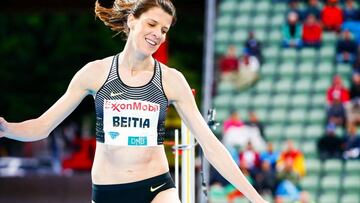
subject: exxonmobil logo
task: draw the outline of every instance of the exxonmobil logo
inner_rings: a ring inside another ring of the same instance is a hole
[[[159,105],[157,104],[152,104],[147,102],[139,101],[128,101],[110,100],[106,100],[105,103],[104,107],[107,109],[111,109],[113,111],[120,112],[124,110],[135,110],[140,111],[155,112],[159,111]]]

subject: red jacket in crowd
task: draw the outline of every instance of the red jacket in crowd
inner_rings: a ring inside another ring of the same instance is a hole
[[[321,40],[322,33],[322,29],[320,25],[318,24],[311,24],[313,25],[307,24],[305,23],[303,26],[303,41],[309,43],[313,43],[320,42]]]
[[[237,71],[238,69],[239,62],[237,57],[226,57],[226,56],[220,60],[220,69],[222,73],[233,72],[233,71]]]
[[[343,22],[343,13],[341,9],[339,7],[335,6],[330,6],[326,5],[322,11],[321,16],[322,21],[325,27],[330,28],[340,28]]]

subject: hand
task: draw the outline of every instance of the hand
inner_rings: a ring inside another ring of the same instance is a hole
[[[7,128],[6,125],[7,127],[7,121],[2,117],[0,117],[0,138],[5,136],[5,132]]]

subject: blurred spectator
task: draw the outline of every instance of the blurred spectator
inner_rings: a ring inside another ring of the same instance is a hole
[[[286,158],[284,162],[284,167],[280,170],[278,172],[276,176],[279,183],[276,189],[276,195],[291,201],[291,202],[298,199],[299,197],[299,192],[300,192],[298,188],[300,177],[298,173],[294,170],[293,166],[293,162],[291,158]]]
[[[350,96],[351,100],[356,99],[360,99],[360,72],[355,72],[352,76],[352,80],[350,90]]]
[[[256,127],[259,129],[260,133],[260,134],[265,141],[266,141],[266,138],[264,132],[264,127],[261,121],[260,122],[255,112],[253,111],[249,111],[248,116],[249,120],[244,123],[249,126]]]
[[[303,191],[300,193],[299,200],[294,203],[316,203],[312,200],[311,199],[310,195],[307,191]]]
[[[284,161],[284,167],[278,171],[277,176],[276,174],[278,182],[283,182],[281,181],[287,180],[291,182],[296,186],[298,186],[299,185],[300,177],[298,173],[294,170],[293,164],[293,160],[291,157],[287,157]]]
[[[321,45],[322,29],[320,24],[317,20],[315,16],[316,15],[310,14],[306,17],[306,19],[303,26],[303,34],[302,39],[303,37],[303,42],[304,46],[308,47],[312,47],[319,48]]]
[[[327,111],[327,123],[331,122],[332,123],[336,126],[340,126],[344,128],[345,130],[346,126],[346,110],[340,99],[340,95],[339,94],[335,94],[334,97],[334,99],[332,103],[329,107]]]
[[[237,86],[240,90],[241,89],[251,86],[258,78],[258,72],[260,65],[259,61],[258,61],[257,57],[249,55],[249,53],[245,52],[244,53],[240,61],[239,70],[239,76],[237,80]]]
[[[265,161],[270,163],[273,169],[275,169],[276,164],[279,158],[279,152],[275,151],[274,152],[273,145],[271,142],[268,142],[266,151],[263,151],[260,155],[260,159],[263,163]]]
[[[332,85],[328,88],[327,93],[327,102],[329,105],[333,104],[334,100],[334,98],[340,98],[341,103],[345,103],[349,101],[350,99],[350,95],[348,90],[344,85],[343,87],[343,82],[340,76],[339,75],[335,75],[333,78],[333,80]]]
[[[324,29],[338,32],[340,31],[342,23],[343,23],[343,13],[340,7],[338,7],[337,3],[339,2],[336,0],[327,0],[327,2],[323,9],[321,13],[321,17],[324,28]]]
[[[227,50],[227,52],[225,56],[220,59],[219,64],[221,73],[221,80],[234,81],[238,76],[238,69],[239,61],[237,57],[236,48],[235,46],[231,45],[230,45]]]
[[[293,141],[289,140],[286,143],[286,147],[284,151],[280,154],[280,157],[278,161],[276,166],[278,170],[279,171],[281,171],[287,166],[285,165],[290,163],[284,163],[287,161],[292,161],[292,166],[295,172],[301,177],[303,177],[306,173],[304,156],[302,152],[295,148]]]
[[[261,169],[255,176],[255,184],[254,186],[257,191],[262,194],[274,194],[275,190],[276,182],[276,171],[272,168],[270,163],[267,161],[263,161],[261,164]]]
[[[355,61],[357,54],[357,45],[356,41],[352,38],[351,32],[348,30],[344,30],[342,33],[341,38],[337,41],[336,50],[336,59],[337,63],[352,63]]]
[[[299,7],[299,3],[298,0],[288,0],[288,8],[286,14],[287,17],[289,13],[294,12],[297,14],[299,22],[300,21],[304,20],[303,19],[303,14]]]
[[[356,58],[353,64],[353,72],[359,73],[360,75],[360,47],[359,45]]]
[[[319,158],[323,160],[325,159],[336,158],[341,158],[342,150],[342,144],[343,142],[341,138],[337,137],[336,132],[336,125],[332,123],[329,123],[326,128],[326,132],[324,136],[321,137],[318,141],[317,146],[319,154]]]
[[[223,131],[225,135],[227,131],[232,127],[242,127],[244,124],[241,120],[239,113],[234,109],[231,109],[230,111],[230,115],[228,119],[224,121],[223,126]]]
[[[345,5],[343,9],[344,21],[356,21],[360,20],[360,15],[359,10],[355,7],[354,2],[353,0],[346,0],[345,3]]]
[[[360,123],[360,99],[353,99],[352,101],[347,103],[345,106],[346,111],[347,115],[348,124],[346,125],[349,127],[354,126],[358,126]]]
[[[347,159],[356,159],[360,158],[360,137],[357,135],[356,128],[354,125],[350,125],[349,128],[348,134],[345,138],[345,145],[344,158]]]
[[[304,17],[305,19],[309,16],[307,15],[314,15],[318,21],[319,19],[320,21],[320,14],[321,12],[318,0],[309,0],[308,3],[308,5],[304,13]]]
[[[260,167],[260,157],[258,152],[254,150],[253,146],[252,145],[249,141],[244,151],[239,154],[240,163],[245,163],[248,169],[251,173],[256,172]]]
[[[248,34],[248,38],[245,43],[245,51],[251,56],[255,56],[261,64],[263,62],[262,49],[261,42],[255,38],[255,36],[254,32],[249,32]]]
[[[301,41],[302,33],[302,26],[299,20],[298,14],[295,12],[289,12],[287,16],[287,20],[286,24],[284,24],[282,28],[283,44],[284,47],[288,47],[301,48],[302,44],[302,39]]]

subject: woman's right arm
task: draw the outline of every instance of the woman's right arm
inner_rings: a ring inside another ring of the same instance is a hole
[[[47,137],[54,128],[58,125],[77,107],[84,97],[88,95],[92,91],[91,83],[97,83],[93,81],[95,79],[94,74],[96,70],[97,62],[90,62],[77,72],[71,81],[64,95],[52,106],[44,113],[38,118],[32,119],[17,123],[7,122],[4,118],[0,117],[0,137],[5,137],[16,140],[23,141],[34,141],[42,139]]]

